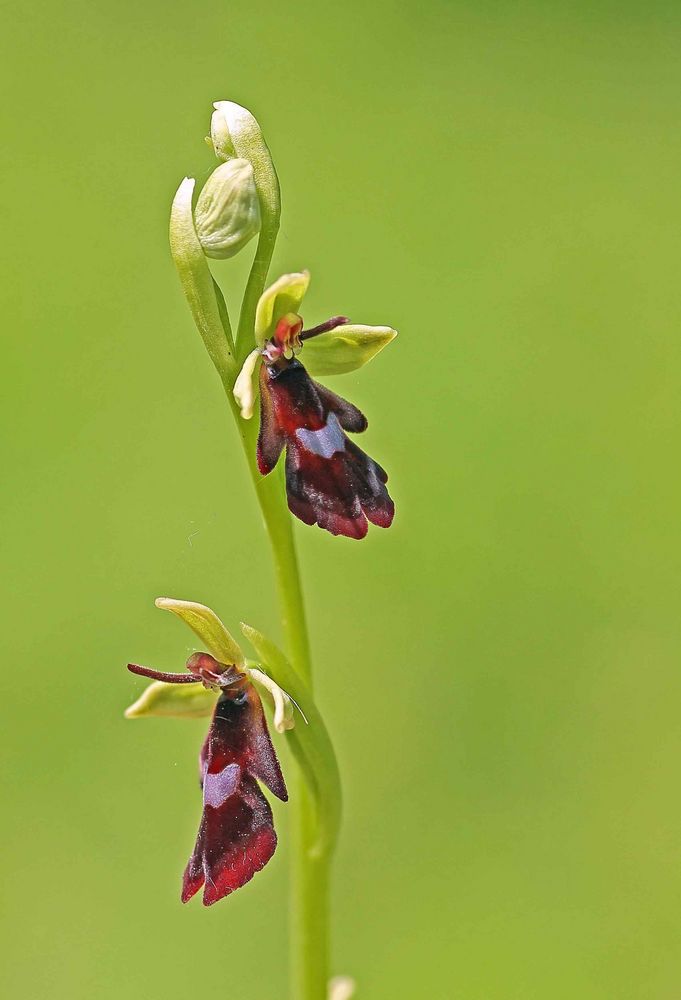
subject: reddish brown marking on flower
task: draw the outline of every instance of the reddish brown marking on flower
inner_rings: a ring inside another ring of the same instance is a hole
[[[217,688],[224,688],[234,684],[244,677],[243,673],[234,665],[222,664],[208,653],[198,652],[191,655],[186,663],[188,674],[159,671],[148,667],[136,664],[127,664],[128,670],[134,674],[171,684],[180,684],[202,682],[206,687]]]
[[[280,348],[282,353],[288,354],[301,347],[300,334],[303,327],[303,321],[301,317],[294,313],[288,313],[279,320],[275,329],[274,335],[272,339],[275,345]]]
[[[366,417],[355,406],[311,379],[300,361],[279,360],[262,366],[260,374],[261,420],[257,457],[260,472],[265,475],[273,469],[282,451],[286,446],[286,483],[289,509],[306,524],[316,524],[332,533],[359,539],[366,535],[369,521],[381,527],[389,527],[394,515],[394,504],[386,489],[387,473],[345,435],[345,431],[357,433],[367,429]]]
[[[185,903],[204,885],[203,903],[210,906],[249,881],[272,857],[277,843],[270,807],[258,784],[260,780],[281,800],[286,801],[288,797],[282,774],[268,732],[260,699],[251,684],[245,679],[225,689],[218,701],[210,729],[200,755],[200,768],[204,799],[203,813],[195,847],[184,874],[181,899]]]

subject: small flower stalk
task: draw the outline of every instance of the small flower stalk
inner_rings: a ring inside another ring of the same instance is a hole
[[[271,156],[255,116],[234,102],[219,101],[214,104],[209,142],[219,162],[197,195],[194,178],[184,178],[173,201],[170,226],[171,251],[193,319],[230,400],[271,545],[287,655],[251,625],[241,626],[258,659],[249,660],[215,613],[202,604],[160,597],[156,604],[182,618],[202,643],[179,674],[130,663],[130,671],[152,681],[125,713],[127,718],[154,716],[211,720],[198,758],[202,808],[197,839],[183,875],[181,897],[184,903],[201,891],[208,907],[245,885],[272,860],[278,842],[268,794],[286,803],[299,812],[293,842],[291,1000],[349,1000],[355,984],[348,976],[332,978],[328,970],[329,872],[340,826],[341,792],[337,761],[326,725],[311,695],[311,662],[291,515],[333,535],[362,540],[370,526],[391,527],[395,511],[386,471],[353,440],[368,429],[362,410],[315,379],[357,371],[379,354],[397,336],[393,327],[358,325],[342,314],[306,327],[302,305],[311,277],[306,270],[290,270],[268,286],[267,279],[279,227],[281,190]],[[238,319],[234,325],[208,262],[229,260],[251,244],[255,249]],[[276,738],[286,742],[297,765],[286,786],[260,696],[271,711]]]

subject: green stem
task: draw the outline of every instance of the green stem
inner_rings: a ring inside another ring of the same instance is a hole
[[[263,292],[277,237],[279,222],[278,212],[272,219],[271,225],[262,228],[258,241],[242,304],[237,334],[236,347],[237,362],[241,365],[253,346],[253,335],[256,309],[260,296]]]
[[[196,323],[225,388],[235,419],[271,546],[284,636],[289,657],[301,682],[311,691],[312,677],[309,644],[299,569],[281,465],[267,477],[261,477],[256,464],[257,422],[242,420],[232,393],[236,372],[253,346],[256,307],[266,281],[279,227],[280,201],[278,178],[258,124],[249,111],[227,101],[217,104],[225,123],[216,125],[224,146],[221,156],[245,156],[252,164],[261,207],[261,231],[243,300],[235,344],[220,291],[214,283],[194,229],[192,210],[193,181],[182,182],[175,199],[171,216],[171,246],[182,284]],[[320,724],[314,734],[323,732],[327,748],[321,752],[322,761],[332,762],[328,770],[331,782],[330,799],[337,804],[329,809],[328,827],[332,835],[319,847],[313,790],[321,793],[305,784],[311,775],[301,769],[290,784],[294,819],[292,826],[291,984],[293,1000],[326,1000],[329,975],[329,873],[332,850],[339,819],[340,797],[335,758],[326,732]]]
[[[293,962],[291,972],[292,995],[298,1000],[326,1000],[329,976],[329,895],[330,859],[328,855],[314,857],[312,850],[316,834],[314,806],[309,788],[299,777],[296,789],[299,799],[292,826],[294,832],[291,870],[294,889],[291,900],[291,915],[290,928]]]
[[[312,795],[299,772],[291,791],[294,820],[291,826],[291,988],[293,1000],[326,1000],[328,979],[329,900],[328,896],[330,852],[315,853],[316,833]],[[312,688],[312,668],[301,582],[290,514],[286,504],[282,464],[267,477],[261,476],[256,465],[256,422],[242,420],[232,395],[230,385],[225,384],[239,430],[248,466],[262,512],[271,547],[286,648],[296,670],[311,692]],[[262,227],[242,304],[235,347],[236,360],[240,365],[252,348],[256,308],[264,288],[278,233],[280,214],[279,185],[269,152],[257,125],[247,120],[244,127],[231,133],[236,154],[248,156],[252,162],[262,210]]]
[[[291,958],[291,995],[294,1000],[326,1000],[329,975],[329,884],[331,852],[315,850],[318,833],[312,795],[299,771],[292,784],[291,800],[294,813],[291,829],[291,915],[290,936]],[[312,678],[309,644],[299,569],[290,514],[287,507],[281,466],[265,478],[257,470],[256,457],[257,427],[255,421],[245,421],[241,418],[230,387],[226,386],[244,450],[247,463],[262,512],[271,547],[284,636],[288,653],[297,672],[310,691]]]
[[[261,509],[272,553],[277,591],[280,606],[282,627],[289,656],[307,687],[311,689],[311,663],[305,611],[297,556],[290,515],[285,500],[285,487],[282,481],[283,470],[281,465],[268,476],[263,477],[257,468],[256,453],[258,427],[255,420],[246,421],[242,419],[230,387],[226,387],[229,401],[233,412],[251,478]]]

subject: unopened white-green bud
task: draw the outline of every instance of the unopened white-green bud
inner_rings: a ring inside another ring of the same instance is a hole
[[[240,107],[232,102],[214,102],[215,110],[211,119],[211,141],[216,155],[223,160],[228,160],[236,155],[233,143],[230,127],[230,122],[234,117],[234,110]]]
[[[249,161],[238,157],[223,163],[214,170],[199,195],[194,216],[197,235],[206,255],[211,258],[224,259],[235,255],[259,232],[261,224],[260,205],[255,183],[253,169]]]

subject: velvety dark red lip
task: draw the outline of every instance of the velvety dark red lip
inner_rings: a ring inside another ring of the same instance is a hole
[[[388,473],[347,437],[345,432],[358,433],[366,430],[367,420],[358,408],[313,380],[298,360],[281,360],[272,365],[263,364],[260,375],[261,420],[257,456],[259,470],[264,476],[274,468],[282,452],[286,448],[286,485],[289,510],[304,523],[317,525],[333,534],[359,539],[367,534],[368,522],[387,528],[393,521],[394,505],[386,487]]]
[[[244,885],[271,860],[277,844],[271,809],[257,781],[263,782],[275,796],[286,802],[288,796],[281,770],[269,736],[260,700],[251,683],[224,691],[218,700],[212,722],[200,755],[201,786],[204,791],[203,813],[194,849],[184,872],[181,899],[186,902],[203,887],[203,904],[210,905]]]
[[[248,882],[272,857],[277,843],[271,808],[257,782],[261,782],[282,801],[288,800],[288,793],[268,731],[261,701],[246,671],[220,662],[207,652],[194,652],[187,661],[187,673],[168,673],[135,664],[127,664],[131,672],[171,684],[200,683],[219,692],[211,724],[199,757],[200,782],[203,792],[203,810],[195,846],[184,873],[181,898],[184,903],[204,886],[203,903],[209,906]]]

